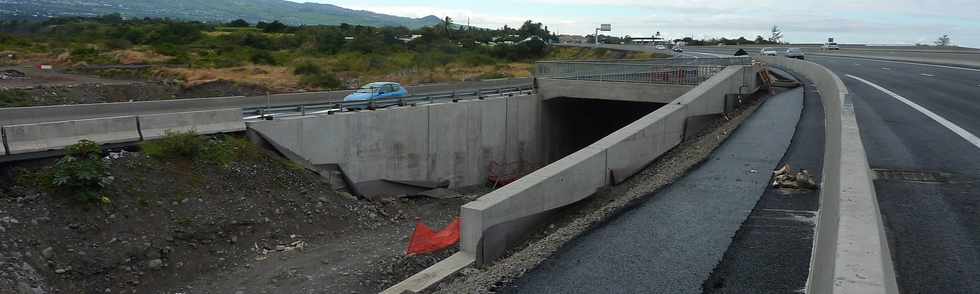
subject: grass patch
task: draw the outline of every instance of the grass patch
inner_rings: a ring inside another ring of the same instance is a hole
[[[141,144],[143,152],[149,157],[160,160],[181,159],[200,161],[227,166],[235,161],[247,161],[256,159],[260,154],[258,148],[248,140],[243,138],[225,135],[210,137],[200,136],[195,131],[177,132],[168,130],[163,138],[145,142]]]
[[[29,95],[25,92],[21,90],[0,90],[0,107],[22,107],[33,106],[33,102],[29,99]]]

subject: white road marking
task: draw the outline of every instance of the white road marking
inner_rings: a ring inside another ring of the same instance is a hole
[[[892,69],[885,67],[880,68],[883,70],[890,70]]]
[[[846,76],[862,82],[883,92],[904,103],[914,109],[922,113],[955,133],[978,148],[980,148],[980,138],[966,130],[925,108],[889,90],[864,79],[848,74]]]
[[[919,74],[922,76],[931,77],[935,77],[935,75],[922,73],[923,74]]]
[[[953,69],[980,72],[980,69],[953,66],[939,65],[922,63],[908,62],[897,61],[885,60],[871,58],[867,58],[844,56],[820,55],[822,57],[840,58],[853,59],[865,60],[867,61],[882,62],[900,64],[914,65],[923,66],[927,66],[941,68]]]

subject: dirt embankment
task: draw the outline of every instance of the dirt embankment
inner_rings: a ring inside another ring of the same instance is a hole
[[[267,93],[265,89],[255,86],[234,83],[227,81],[217,81],[189,87],[184,87],[163,82],[150,82],[135,82],[124,84],[90,84],[55,86],[38,86],[25,89],[0,89],[0,107],[16,107],[117,102],[144,101],[175,99],[235,96],[252,96],[263,95]]]
[[[114,179],[104,192],[112,204],[82,204],[44,187],[40,171],[53,163],[54,159],[0,166],[0,289],[0,293],[177,293],[366,293],[379,291],[439,260],[451,252],[434,256],[404,257],[403,253],[416,218],[421,216],[433,226],[442,227],[457,214],[464,199],[386,199],[371,202],[336,191],[318,175],[263,151],[255,159],[234,161],[226,166],[180,159],[164,160],[150,158],[139,152],[110,154],[106,160]]]

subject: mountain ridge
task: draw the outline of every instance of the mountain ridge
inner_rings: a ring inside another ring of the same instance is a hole
[[[377,13],[365,10],[354,10],[331,4],[305,2],[301,3],[282,0],[171,0],[165,1],[145,0],[6,0],[0,14],[21,18],[41,18],[65,16],[96,16],[115,13],[131,18],[155,17],[214,22],[226,22],[237,19],[243,19],[252,23],[260,21],[270,22],[276,20],[293,25],[335,25],[343,23],[372,26],[402,26],[413,28],[436,25],[441,22],[440,18],[433,15],[420,18],[413,18]]]

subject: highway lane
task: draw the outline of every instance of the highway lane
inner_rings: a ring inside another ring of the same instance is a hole
[[[977,189],[980,182],[980,148],[975,135],[980,134],[980,69],[857,58],[809,55],[807,59],[827,67],[841,77],[850,91],[871,168],[876,171],[875,188],[883,217],[900,290],[904,293],[979,293],[980,288],[980,193]]]
[[[980,148],[950,127],[960,128],[969,134],[980,134],[980,71],[835,57],[812,56],[809,60],[822,64],[841,76],[851,93],[870,165],[878,174],[874,184],[885,223],[900,290],[905,293],[978,293],[980,289],[980,194],[977,189],[980,178]]]

